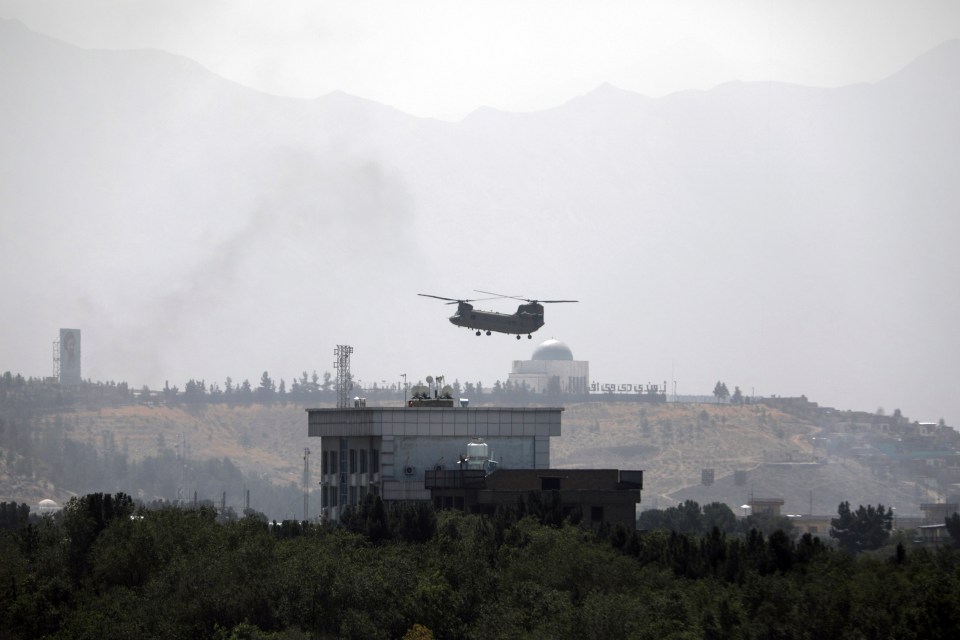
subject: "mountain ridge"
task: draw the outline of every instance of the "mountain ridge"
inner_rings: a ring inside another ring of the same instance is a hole
[[[497,379],[524,351],[513,341],[478,342],[448,328],[437,309],[409,302],[421,290],[459,298],[476,288],[587,301],[576,308],[551,311],[548,330],[576,347],[600,379],[664,379],[674,368],[687,389],[708,392],[718,376],[785,395],[809,394],[839,406],[879,405],[883,388],[902,384],[909,413],[956,419],[955,372],[941,343],[960,319],[960,303],[942,293],[944,275],[960,269],[952,244],[958,233],[957,143],[955,75],[942,73],[944,93],[920,96],[871,84],[824,90],[751,82],[649,99],[604,89],[554,109],[518,115],[489,113],[454,124],[423,119],[342,94],[312,101],[273,97],[210,78],[202,67],[148,74],[137,53],[38,55],[27,73],[5,37],[0,74],[12,91],[0,105],[0,157],[4,255],[29,269],[0,276],[0,291],[17,300],[0,357],[21,371],[46,371],[49,339],[57,326],[84,326],[89,368],[95,378],[137,377],[157,387],[165,379],[209,378],[259,362],[270,371],[297,371],[344,335],[368,356],[366,377],[383,377],[381,371],[442,370],[470,379]],[[889,301],[882,314],[870,312],[882,300]],[[954,46],[935,58],[952,61]]]

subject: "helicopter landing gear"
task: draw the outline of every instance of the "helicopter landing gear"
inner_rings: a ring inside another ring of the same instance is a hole
[[[517,340],[520,340],[521,338],[522,337],[518,334],[516,337]]]
[[[481,331],[477,330],[476,333],[477,336],[480,336],[481,335]]]
[[[528,334],[527,338],[530,339],[532,339],[532,335],[530,334]]]
[[[490,336],[491,335],[491,331],[487,330],[486,333],[487,336]]]

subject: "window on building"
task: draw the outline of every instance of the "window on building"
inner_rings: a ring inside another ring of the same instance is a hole
[[[604,510],[602,506],[592,506],[591,509],[591,522],[602,522],[604,517]]]
[[[371,452],[371,469],[372,473],[380,473],[380,467],[379,450],[373,449]]]
[[[541,477],[541,491],[559,491],[561,488],[561,478],[557,477]]]
[[[332,474],[336,474],[338,472],[337,453],[334,451],[330,451],[328,472]]]
[[[330,487],[329,498],[329,506],[334,507],[338,506],[338,495],[336,487]]]
[[[349,473],[353,474],[357,472],[357,453],[355,449],[349,449]]]
[[[322,451],[321,456],[321,473],[325,476],[328,472],[328,451]]]
[[[349,486],[349,506],[357,506],[357,487],[353,486]]]
[[[367,494],[367,488],[364,486],[359,486],[359,492],[358,499],[361,503],[363,501]]]
[[[367,450],[362,448],[359,452],[359,472],[362,474],[367,472]]]

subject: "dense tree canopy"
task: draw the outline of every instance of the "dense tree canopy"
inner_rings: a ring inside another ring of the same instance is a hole
[[[783,533],[724,534],[717,526],[704,536],[663,530],[635,534],[619,527],[596,530],[551,520],[552,506],[545,500],[487,518],[433,510],[428,506],[393,509],[371,498],[350,513],[348,526],[337,528],[297,521],[268,524],[255,516],[220,523],[214,509],[134,508],[127,496],[98,494],[74,499],[59,517],[46,517],[0,531],[0,626],[4,638],[85,638],[178,637],[201,638],[494,638],[788,638],[955,637],[960,625],[960,553],[953,549],[904,551],[892,557],[854,556],[833,550],[808,535],[795,541]]]

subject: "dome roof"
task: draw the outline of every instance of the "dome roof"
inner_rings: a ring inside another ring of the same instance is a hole
[[[60,510],[60,505],[53,500],[49,499],[44,499],[39,502],[38,509],[40,513],[48,513]]]
[[[570,361],[574,359],[572,352],[566,344],[560,341],[551,338],[539,345],[534,351],[532,356],[532,360],[563,360]]]

